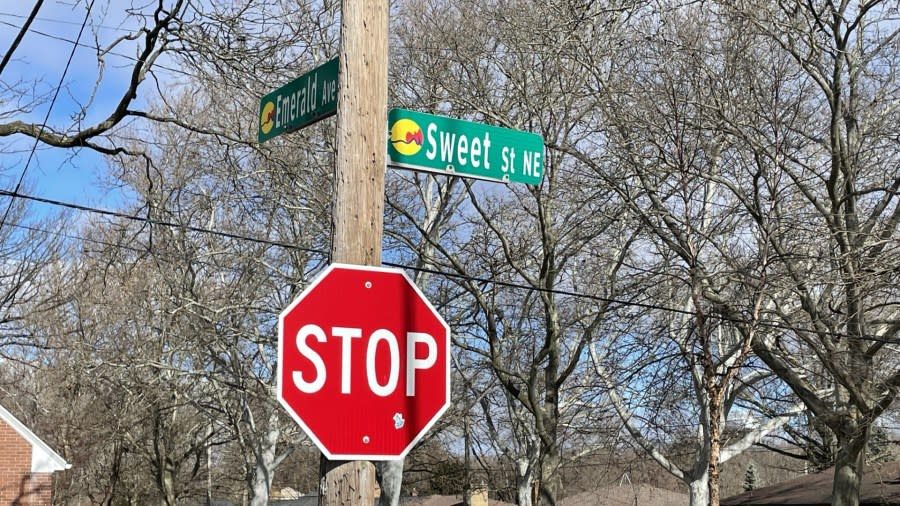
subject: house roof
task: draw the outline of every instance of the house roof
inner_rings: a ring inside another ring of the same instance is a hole
[[[400,502],[401,506],[462,506],[464,503],[462,495],[426,495],[424,496],[404,496],[400,498]],[[491,499],[487,502],[491,506],[515,506],[515,505]]]
[[[644,506],[687,506],[690,498],[685,494],[655,487],[645,484],[636,484],[624,486],[612,486],[600,488],[564,498],[560,502],[562,506],[630,506],[637,504]]]
[[[31,472],[36,473],[50,473],[67,469],[72,466],[66,461],[39,438],[26,426],[15,417],[0,404],[0,418],[10,426],[32,446],[32,467]]]
[[[749,506],[764,505],[819,506],[831,504],[831,497],[834,467],[819,473],[800,477],[731,497],[721,501],[722,506]],[[900,461],[882,464],[867,466],[863,474],[860,492],[860,505],[900,505]]]
[[[404,496],[400,497],[400,504],[403,506],[460,506],[464,505],[462,496],[458,495],[427,495],[425,496]],[[318,502],[318,496],[314,495],[308,495],[296,499],[286,500],[269,501],[269,504],[275,506],[317,506]],[[489,506],[514,506],[516,505],[493,500],[489,500]],[[374,504],[379,504],[378,498]]]

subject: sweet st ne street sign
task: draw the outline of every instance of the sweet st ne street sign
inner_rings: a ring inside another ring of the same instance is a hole
[[[392,109],[389,113],[388,121],[390,133],[388,148],[389,165],[407,169],[428,171],[503,182],[518,182],[539,186],[543,174],[544,146],[542,136],[532,133],[402,109]]]

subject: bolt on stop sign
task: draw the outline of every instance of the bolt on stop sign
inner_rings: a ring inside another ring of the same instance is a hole
[[[449,356],[449,327],[402,270],[377,267],[332,264],[309,285],[294,302],[281,313],[279,323],[277,396],[279,400],[326,457],[333,460],[388,460],[402,458],[446,410],[450,401]]]

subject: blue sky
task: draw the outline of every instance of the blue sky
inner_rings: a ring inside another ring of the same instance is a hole
[[[128,77],[132,60],[123,55],[135,55],[137,45],[130,41],[117,47],[107,56],[102,73],[97,60],[95,44],[106,45],[136,26],[136,20],[123,18],[124,9],[130,5],[117,0],[96,2],[64,79],[63,74],[84,20],[87,7],[86,2],[45,0],[40,12],[0,78],[3,87],[0,93],[0,121],[20,120],[39,123],[44,119],[57,86],[63,78],[62,88],[50,113],[48,125],[56,129],[71,129],[83,104],[90,104],[82,124],[91,124],[107,116],[118,101]],[[38,144],[34,157],[28,165],[23,191],[39,196],[105,208],[116,207],[124,201],[124,195],[105,184],[108,167],[102,156],[89,149],[60,149]],[[24,136],[14,136],[0,139],[0,184],[7,189],[13,188],[27,162],[35,140]],[[30,0],[0,3],[0,53],[5,54],[34,5]],[[47,98],[29,113],[14,112],[15,105],[7,100],[14,95],[6,90],[10,85]],[[54,212],[43,205],[34,205],[34,213]]]

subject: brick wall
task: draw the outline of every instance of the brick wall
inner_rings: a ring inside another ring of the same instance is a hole
[[[31,445],[12,428],[0,419],[0,506],[49,506],[51,501],[51,495],[52,473],[37,473],[33,475],[30,471],[32,450]]]

